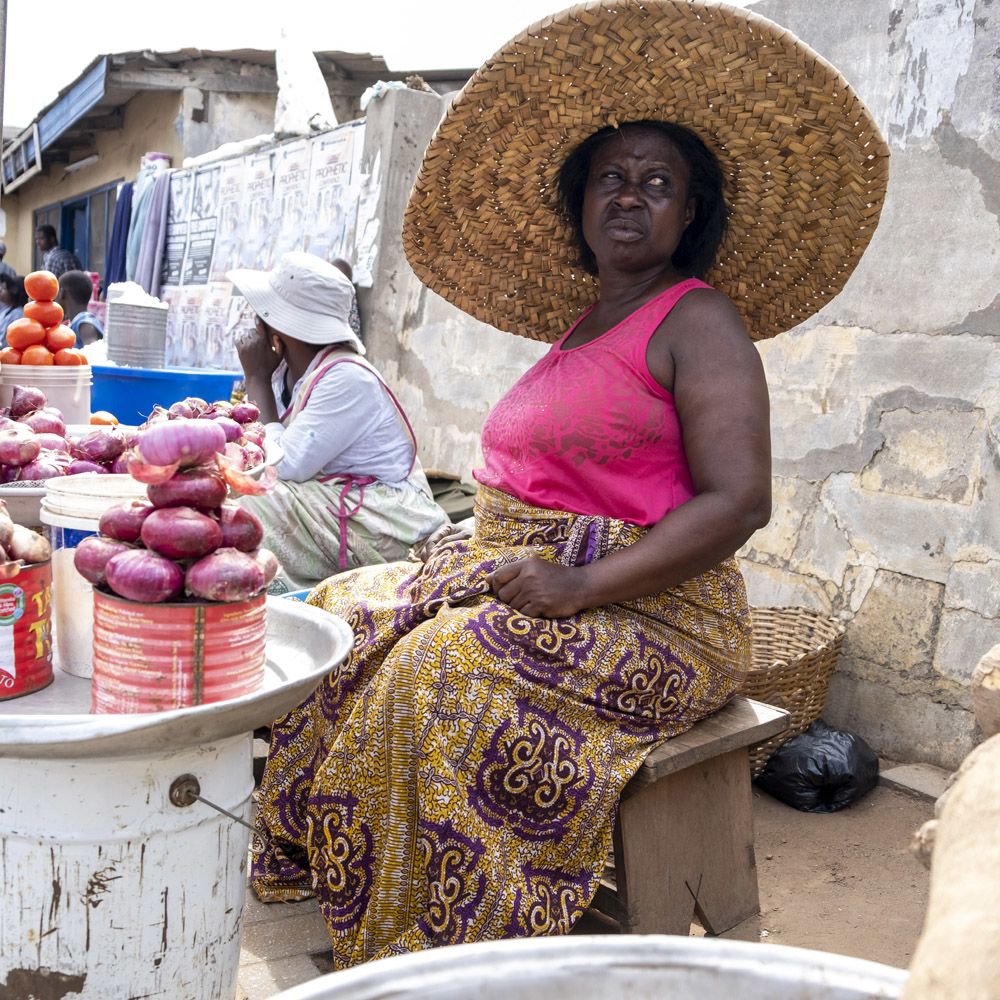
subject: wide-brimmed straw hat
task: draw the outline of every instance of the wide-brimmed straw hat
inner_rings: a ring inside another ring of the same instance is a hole
[[[366,353],[364,346],[349,325],[349,317],[355,293],[353,284],[340,269],[315,255],[299,251],[291,251],[282,255],[272,271],[238,269],[228,272],[227,277],[244,297],[249,305],[266,323],[285,335],[312,345],[343,343],[362,355]]]
[[[785,29],[752,12],[701,0],[603,0],[567,9],[524,30],[479,69],[452,104],[427,150],[404,217],[403,242],[410,265],[427,286],[472,316],[503,330],[544,341],[556,340],[597,294],[596,280],[582,270],[570,228],[559,207],[558,172],[569,151],[601,127],[642,120],[676,121],[697,133],[717,156],[724,174],[731,221],[715,265],[704,278],[732,298],[755,341],[783,332],[809,317],[840,291],[873,235],[883,201],[888,172],[888,150],[870,114],[837,70]]]

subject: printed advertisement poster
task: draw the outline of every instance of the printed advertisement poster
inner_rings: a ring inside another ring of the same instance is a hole
[[[168,213],[161,281],[163,285],[178,286],[182,284],[182,276],[188,241],[188,229],[191,210],[193,171],[177,170],[171,173],[170,180]]]
[[[177,330],[175,335],[178,346],[178,351],[176,364],[181,367],[202,367],[200,346],[201,342],[200,330],[201,314],[206,290],[204,286],[183,287],[177,305]]]
[[[272,227],[272,208],[274,185],[274,176],[272,170],[272,153],[267,151],[250,155],[246,160],[244,234],[240,257],[241,267],[263,270],[269,269],[275,240],[275,233]]]
[[[165,339],[165,365],[169,367],[186,367],[189,359],[183,358],[181,342],[180,303],[182,292],[181,288],[177,286],[165,286],[160,289],[159,299],[168,305]]]
[[[225,281],[227,272],[240,266],[240,258],[243,242],[244,203],[247,162],[241,157],[222,163],[219,168],[218,205],[218,226],[210,276],[211,281]]]
[[[182,274],[182,285],[203,285],[209,282],[213,252],[218,226],[218,213],[220,165],[201,168],[195,172],[192,187],[190,219],[188,225],[187,247]]]
[[[277,147],[274,153],[274,185],[273,212],[277,230],[272,260],[276,261],[283,253],[292,250],[300,250],[304,247],[308,202],[311,150],[311,140],[305,139]]]
[[[307,251],[330,261],[342,257],[353,263],[353,248],[357,217],[358,190],[361,182],[359,163],[363,145],[363,125],[350,124],[316,137],[312,141],[308,202],[310,208],[304,244]]]
[[[231,339],[227,339],[227,324],[230,300],[232,296],[232,287],[229,282],[212,282],[205,288],[201,314],[198,360],[198,366],[226,370],[239,370],[239,365]]]

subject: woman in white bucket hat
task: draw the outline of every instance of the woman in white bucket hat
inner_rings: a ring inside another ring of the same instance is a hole
[[[340,269],[304,251],[285,253],[272,271],[234,270],[228,276],[256,314],[255,332],[237,345],[249,397],[259,406],[269,439],[279,444],[284,454],[277,465],[279,484],[271,495],[241,500],[262,519],[268,544],[281,562],[280,582],[289,590],[307,588],[345,569],[404,558],[409,550],[448,520],[434,499],[418,460],[416,442],[406,414],[377,370],[362,357],[366,350],[349,324],[354,287]]]

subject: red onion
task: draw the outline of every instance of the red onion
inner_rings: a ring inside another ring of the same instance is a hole
[[[74,565],[77,571],[89,582],[96,585],[106,585],[106,564],[115,555],[121,552],[132,551],[123,542],[97,535],[91,535],[80,540],[74,551]]]
[[[74,475],[86,473],[99,474],[109,474],[109,469],[104,465],[84,459],[74,459],[69,465],[66,471],[66,475]]]
[[[13,523],[4,500],[0,500],[0,545],[5,547],[9,544],[12,533]]]
[[[266,435],[266,431],[264,425],[258,422],[253,422],[242,425],[243,437],[245,440],[263,447],[264,442]]]
[[[187,401],[182,400],[171,404],[167,412],[168,412],[171,418],[183,417],[184,418],[194,418],[200,415],[195,409],[188,404]]]
[[[20,479],[24,481],[38,481],[56,477],[66,475],[71,461],[70,456],[63,452],[49,451],[41,451],[36,459],[22,467]]]
[[[179,418],[166,422],[158,423],[144,430],[139,436],[136,448],[143,460],[153,465],[166,466],[177,463],[183,466],[192,466],[202,464],[223,451],[226,443],[224,430],[213,420]]]
[[[222,533],[221,546],[232,547],[244,552],[254,552],[263,540],[263,528],[259,519],[255,514],[235,503],[224,503],[219,512],[219,522]]]
[[[10,416],[17,418],[25,415],[35,410],[45,407],[47,402],[44,392],[36,387],[15,385],[12,390],[10,409]]]
[[[243,446],[235,442],[229,442],[226,446],[223,454],[228,458],[235,462],[242,468],[246,468],[246,460]]]
[[[235,442],[242,436],[242,428],[240,424],[228,417],[223,416],[213,417],[213,421],[222,428],[225,434],[227,442]]]
[[[260,412],[259,408],[253,403],[249,401],[245,401],[233,405],[231,416],[237,423],[244,424],[255,422],[259,420]]]
[[[248,442],[243,445],[244,459],[244,469],[253,469],[263,464],[265,460],[265,453],[261,447],[251,442]]]
[[[165,466],[155,465],[144,461],[138,453],[136,448],[132,448],[121,457],[125,459],[126,471],[139,482],[147,484],[155,484],[165,482],[175,474],[178,468],[177,463]]]
[[[20,477],[20,468],[15,466],[0,464],[0,484],[5,484],[18,481]]]
[[[66,425],[62,412],[54,407],[47,406],[30,413],[20,418],[20,422],[26,425],[36,433],[52,433],[64,437],[66,430]]]
[[[131,549],[112,556],[105,565],[106,584],[115,593],[124,598],[145,603],[157,603],[169,600],[180,595],[184,585],[184,571],[170,559],[144,549]]]
[[[38,441],[36,436],[29,428],[22,424],[18,424],[0,430],[0,463],[11,466],[23,466],[33,461],[41,451],[41,445]]]
[[[11,418],[7,415],[2,415],[0,418],[0,430],[8,426],[14,425],[16,422]]]
[[[124,428],[119,425],[115,428],[116,432],[123,440],[126,448],[131,448],[135,443],[138,437],[138,430],[132,427]]]
[[[164,508],[188,506],[204,510],[216,509],[226,500],[227,486],[221,474],[211,467],[203,467],[173,474],[171,478],[162,483],[148,485],[147,495],[155,507]]]
[[[209,408],[208,402],[204,399],[200,397],[189,396],[185,398],[184,402],[194,410],[196,417],[200,417],[204,415]]]
[[[217,549],[222,540],[222,529],[214,519],[188,507],[171,507],[155,510],[143,520],[140,535],[142,542],[150,549],[170,558],[177,559],[199,558]]]
[[[119,503],[107,509],[101,516],[99,523],[99,532],[111,539],[123,542],[137,542],[140,537],[142,525],[147,516],[155,509],[147,498],[137,498]]]
[[[110,463],[126,451],[126,443],[124,437],[115,430],[100,428],[92,431],[75,440],[71,446],[70,451],[75,458],[83,459],[99,463]]]
[[[152,410],[145,421],[140,427],[144,429],[157,423],[170,419],[170,415],[167,409],[155,404]]]
[[[230,417],[232,410],[232,403],[227,400],[218,400],[211,403],[204,415],[213,419],[220,417]]]
[[[190,595],[204,600],[228,602],[246,600],[263,590],[265,585],[264,571],[254,556],[230,547],[223,547],[193,563],[185,573],[185,590]]]
[[[37,434],[37,438],[43,450],[66,452],[70,452],[70,446],[66,439],[56,434],[47,432]]]
[[[23,561],[28,564],[38,563],[46,561],[51,557],[51,547],[49,542],[40,534],[26,527],[15,523],[13,526],[10,541],[5,547],[10,558]]]
[[[256,560],[261,567],[265,578],[265,586],[271,583],[278,571],[280,567],[277,559],[273,552],[265,548],[259,548],[254,555]]]
[[[127,455],[123,454],[114,460],[110,467],[110,472],[114,474],[129,474],[129,461]]]

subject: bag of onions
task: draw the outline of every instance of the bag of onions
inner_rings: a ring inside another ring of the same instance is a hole
[[[261,546],[263,531],[257,517],[226,497],[231,493],[267,493],[274,484],[273,470],[258,481],[245,473],[237,459],[226,454],[226,433],[216,420],[181,417],[147,424],[124,457],[131,476],[147,485],[147,498],[117,503],[100,517],[99,534],[82,539],[75,550],[74,567],[95,586],[93,681],[93,711],[154,711],[220,700],[253,691],[263,677],[265,590],[279,568],[273,553]]]

